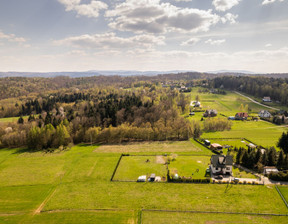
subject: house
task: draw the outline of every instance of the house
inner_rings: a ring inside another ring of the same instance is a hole
[[[272,166],[268,167],[270,166],[265,166],[264,169],[263,173],[264,175],[268,175],[272,172],[279,172],[277,168]]]
[[[220,144],[216,143],[212,143],[214,144],[211,144],[210,148],[213,150],[218,150],[216,151],[220,150],[219,151],[223,149],[223,148]]]
[[[200,107],[201,105],[202,104],[198,101],[197,101],[194,103],[194,107]]]
[[[265,102],[272,102],[271,98],[269,97],[263,97],[262,101]]]
[[[244,112],[238,112],[240,113],[236,113],[235,118],[235,120],[247,120],[248,116],[248,113]]]
[[[204,114],[203,113],[203,117],[213,117],[217,116],[217,110],[211,109],[213,110],[206,110]]]
[[[266,110],[261,110],[258,115],[260,116],[258,117],[265,118],[270,118],[272,116],[270,112]]]
[[[218,174],[225,175],[232,175],[232,169],[233,161],[233,157],[229,155],[225,156],[226,155],[212,155],[210,161],[211,163],[210,168],[213,174],[220,175]]]

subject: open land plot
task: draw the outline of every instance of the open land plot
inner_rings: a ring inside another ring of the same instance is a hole
[[[258,145],[262,145],[264,147],[272,146],[276,147],[278,141],[280,137],[284,131],[288,131],[286,126],[279,126],[263,121],[233,121],[232,129],[230,131],[216,132],[212,132],[204,133],[201,137],[206,139],[213,138],[246,138]]]
[[[207,156],[180,156],[175,159],[175,160],[170,162],[169,166],[169,170],[174,170],[174,173],[176,170],[179,176],[191,177],[194,179],[204,179],[205,177],[206,170],[209,166],[210,160],[211,157]]]
[[[249,223],[258,224],[283,223],[287,222],[287,217],[270,216],[234,214],[218,214],[196,213],[170,212],[145,211],[144,211],[143,210],[142,217],[142,224],[152,224],[181,223],[209,224],[220,223]]]
[[[183,141],[177,142],[173,141],[159,142],[152,142],[130,143],[123,144],[107,145],[103,145],[96,149],[94,152],[101,153],[126,153],[141,154],[146,153],[144,154],[166,153],[183,153],[196,154],[198,155],[203,154],[207,155],[212,154],[211,151],[202,146],[193,140],[189,141]]]
[[[182,184],[160,183],[135,183],[113,182],[78,182],[62,184],[52,198],[49,200],[44,208],[44,211],[68,209],[82,209],[80,208],[93,209],[107,208],[114,209],[157,209],[180,210],[220,211],[233,212],[248,212],[271,213],[287,213],[287,209],[274,187],[269,189],[265,186],[239,185],[231,185],[227,191],[227,184]]]
[[[70,210],[72,211],[58,211],[41,213],[34,216],[22,222],[22,223],[27,224],[47,224],[45,223],[54,224],[64,223],[75,224],[83,223],[87,224],[91,223],[92,224],[98,223],[132,224],[136,223],[137,218],[137,214],[134,210],[126,211],[112,211],[102,210],[89,211],[82,210],[76,211]]]
[[[20,214],[24,213],[31,212],[37,208],[45,198],[52,187],[51,185],[32,185],[30,186],[22,186],[4,187],[0,187],[0,217],[2,213],[3,214],[11,215],[16,214]]]
[[[159,163],[156,156],[123,156],[114,177],[114,180],[135,181],[137,180],[139,176],[143,175],[147,175],[148,178],[152,173],[156,174],[156,176],[164,177],[165,178],[167,173],[166,169],[166,165],[162,164],[164,163]]]

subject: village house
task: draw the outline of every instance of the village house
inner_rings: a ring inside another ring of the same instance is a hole
[[[260,116],[258,117],[265,118],[270,118],[272,116],[270,112],[266,110],[261,110],[258,115]]]
[[[233,157],[229,155],[225,156],[226,155],[212,155],[211,158],[211,163],[210,168],[212,172],[213,175],[232,175],[232,169],[233,161]]]
[[[263,173],[264,175],[268,175],[272,172],[279,172],[277,168],[273,166],[265,166],[264,169]]]
[[[263,97],[262,101],[265,102],[272,102],[271,98],[269,97]]]
[[[198,101],[195,101],[197,102],[194,102],[194,107],[200,107],[201,105],[202,104]]]
[[[217,110],[213,109],[209,110],[206,110],[204,114],[203,113],[203,117],[213,117],[217,116]]]
[[[247,120],[248,116],[248,113],[244,112],[238,112],[240,113],[236,113],[235,118],[235,120]]]

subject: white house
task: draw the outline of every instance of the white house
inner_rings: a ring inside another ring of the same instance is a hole
[[[211,159],[211,163],[210,168],[213,174],[216,175],[220,174],[223,175],[232,175],[232,170],[233,160],[232,156],[228,155],[227,156],[223,155],[212,155]]]
[[[261,110],[258,115],[260,116],[258,117],[265,118],[270,118],[272,116],[270,112],[266,110]]]
[[[272,102],[271,98],[269,97],[263,97],[262,101],[265,102]]]
[[[265,166],[264,169],[264,173],[263,171],[264,176],[266,173],[268,175],[272,172],[279,172],[277,168],[272,166],[268,167],[270,166]]]

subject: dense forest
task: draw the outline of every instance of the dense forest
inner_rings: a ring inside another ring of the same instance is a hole
[[[18,124],[13,124],[8,127],[0,126],[0,136],[2,147],[16,147],[28,145],[29,149],[43,149],[56,148],[60,146],[66,147],[71,143],[89,142],[90,143],[113,143],[127,141],[160,140],[184,140],[200,134],[200,125],[195,122],[192,124],[180,114],[186,111],[189,104],[189,99],[182,93],[175,89],[164,88],[160,85],[154,85],[147,83],[137,84],[138,87],[125,89],[112,86],[93,88],[81,91],[77,88],[72,93],[70,89],[64,89],[54,92],[44,94],[40,94],[33,99],[27,98],[23,104],[13,106],[15,111],[21,116],[18,121]],[[27,122],[22,116],[28,116]]]

